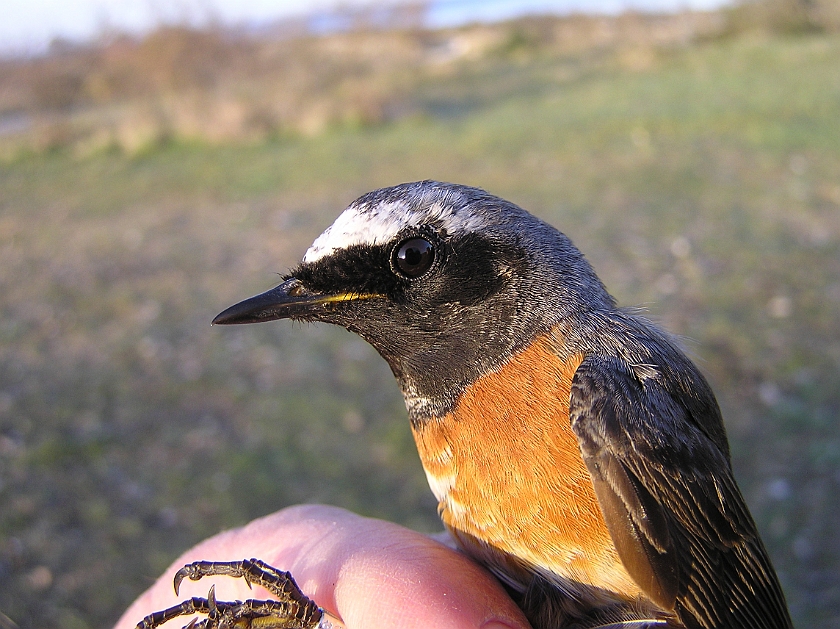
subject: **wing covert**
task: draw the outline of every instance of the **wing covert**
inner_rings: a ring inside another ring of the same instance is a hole
[[[679,370],[683,378],[697,377],[697,382],[675,382],[668,372],[646,364],[640,376],[631,366],[617,358],[589,357],[580,365],[573,379],[570,404],[570,419],[611,536],[626,569],[653,601],[664,608],[673,610],[688,628],[764,629],[792,627],[779,583],[733,476],[728,455],[710,435],[722,434],[721,419],[711,393],[694,366]]]

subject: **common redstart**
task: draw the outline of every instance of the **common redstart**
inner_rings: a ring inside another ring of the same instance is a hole
[[[226,309],[213,322],[221,325],[286,319],[334,323],[360,335],[388,362],[402,390],[420,457],[445,525],[462,550],[495,574],[517,600],[535,629],[593,628],[782,629],[792,626],[781,587],[732,472],[729,448],[719,407],[705,378],[671,338],[645,319],[617,305],[582,254],[565,235],[515,205],[476,188],[424,180],[369,192],[352,203],[307,251],[302,261],[277,287]]]

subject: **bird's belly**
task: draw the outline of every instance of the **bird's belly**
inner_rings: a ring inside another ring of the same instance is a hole
[[[568,416],[571,378],[583,358],[578,355],[563,363],[549,347],[549,340],[538,340],[497,371],[482,377],[467,389],[452,412],[415,428],[415,437],[430,486],[437,497],[442,519],[467,550],[512,584],[526,585],[533,569],[560,582],[585,585],[618,593],[624,598],[636,597],[642,592],[622,566],[602,516]]]

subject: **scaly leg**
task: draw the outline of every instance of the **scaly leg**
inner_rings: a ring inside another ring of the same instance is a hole
[[[213,587],[206,598],[194,597],[168,609],[148,615],[137,625],[137,629],[153,629],[174,618],[192,614],[206,614],[206,618],[198,623],[194,618],[184,629],[338,629],[342,626],[339,620],[330,617],[300,590],[290,573],[278,570],[257,559],[229,562],[198,561],[185,566],[176,573],[174,580],[175,593],[179,592],[181,582],[186,578],[196,581],[206,576],[227,576],[244,579],[250,588],[254,584],[265,588],[279,600],[253,600],[228,602],[216,601]]]

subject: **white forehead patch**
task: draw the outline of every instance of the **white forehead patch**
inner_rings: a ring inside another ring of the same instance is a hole
[[[403,202],[382,203],[372,208],[368,206],[350,206],[315,240],[302,258],[305,263],[313,262],[328,255],[337,250],[357,244],[376,244],[388,241],[400,231],[407,223],[410,213],[406,211]]]
[[[475,230],[487,222],[484,216],[475,213],[466,208],[460,208],[438,202],[419,210],[411,210],[404,200],[389,202],[381,202],[374,205],[351,205],[316,239],[304,255],[303,262],[308,263],[316,261],[338,250],[352,246],[365,244],[374,245],[388,242],[404,229],[429,224],[445,229],[449,234],[457,234]]]

